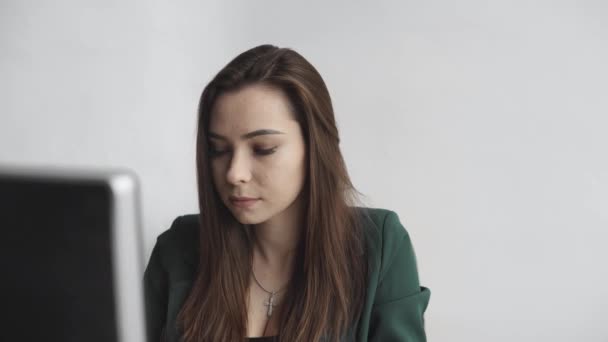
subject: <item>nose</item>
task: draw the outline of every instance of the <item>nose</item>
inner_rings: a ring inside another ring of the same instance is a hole
[[[234,185],[241,183],[246,183],[251,179],[250,162],[245,152],[239,153],[235,151],[232,156],[226,175],[227,182]]]

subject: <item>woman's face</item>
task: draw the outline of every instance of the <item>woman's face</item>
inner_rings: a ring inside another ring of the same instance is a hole
[[[238,221],[244,224],[259,224],[277,216],[296,215],[301,201],[301,192],[306,176],[306,148],[300,126],[293,116],[289,106],[289,100],[280,88],[254,83],[236,91],[223,93],[216,100],[211,115],[209,127],[209,157],[211,162],[214,185],[222,201]],[[251,201],[235,201],[235,197],[245,197],[255,199]]]

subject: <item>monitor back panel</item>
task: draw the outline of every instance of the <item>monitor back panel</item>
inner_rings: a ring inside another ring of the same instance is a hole
[[[117,341],[117,335],[112,265],[112,196],[107,184],[96,182],[47,181],[43,179],[0,177],[0,263],[3,275],[0,284],[3,308],[3,329],[0,329],[0,341],[8,341]]]

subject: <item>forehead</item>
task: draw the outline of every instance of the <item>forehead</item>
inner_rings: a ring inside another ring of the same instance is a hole
[[[285,93],[279,88],[267,85],[257,84],[252,85],[248,85],[235,91],[226,92],[220,95],[216,100],[211,114],[210,125],[210,129],[215,132],[221,134],[242,133],[243,130],[250,130],[262,128],[285,128],[295,122],[292,113],[289,100]]]

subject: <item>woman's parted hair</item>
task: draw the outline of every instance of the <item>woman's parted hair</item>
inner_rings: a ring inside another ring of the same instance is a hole
[[[307,60],[292,49],[262,44],[240,54],[225,66],[204,89],[199,102],[196,159],[200,216],[199,239],[200,258],[195,282],[178,316],[178,326],[185,342],[214,341],[244,341],[247,328],[247,291],[251,275],[252,253],[251,235],[247,226],[239,223],[223,204],[214,187],[208,152],[208,129],[214,102],[223,92],[233,91],[250,84],[263,84],[279,88],[288,96],[294,116],[301,126],[307,149],[307,174],[303,189],[306,206],[304,227],[297,251],[295,269],[279,312],[280,316],[279,332],[280,340],[294,342],[327,341],[338,341],[357,320],[362,309],[367,283],[367,256],[363,228],[356,205],[359,201],[358,192],[351,183],[339,146],[339,137],[329,93],[321,76]]]

